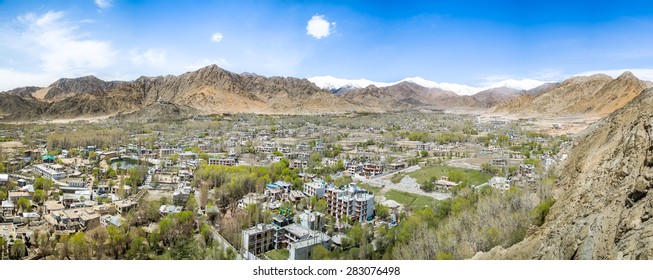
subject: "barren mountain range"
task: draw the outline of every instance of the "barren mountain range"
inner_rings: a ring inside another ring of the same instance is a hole
[[[599,74],[588,76],[570,78],[556,86],[551,87],[537,94],[531,94],[523,95],[510,101],[496,106],[490,111],[496,113],[504,113],[524,115],[587,115],[604,116],[620,108],[640,94],[648,85],[629,72],[626,72],[614,79],[607,75]]]
[[[115,115],[140,119],[150,119],[174,117],[188,117],[199,114],[235,113],[288,114],[312,114],[362,112],[381,112],[422,108],[439,109],[470,109],[475,111],[489,109],[495,113],[522,114],[592,114],[605,115],[621,107],[636,96],[649,85],[628,72],[615,79],[605,75],[571,78],[561,83],[549,83],[530,90],[520,90],[504,87],[485,90],[472,95],[461,95],[439,88],[429,88],[409,80],[385,86],[378,87],[371,85],[364,88],[350,87],[337,89],[335,93],[318,87],[308,80],[289,77],[266,77],[250,73],[236,74],[213,65],[177,76],[141,77],[133,81],[104,81],[92,76],[69,79],[61,79],[46,87],[23,87],[0,93],[0,114],[7,120],[65,119],[70,118]]]

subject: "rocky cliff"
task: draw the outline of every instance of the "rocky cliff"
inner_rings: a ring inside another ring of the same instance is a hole
[[[653,259],[653,166],[653,89],[647,89],[622,108],[617,110],[594,124],[575,138],[569,152],[569,158],[558,168],[559,174],[555,190],[557,201],[551,209],[544,224],[535,230],[522,241],[506,249],[498,247],[487,253],[476,255],[481,259]]]

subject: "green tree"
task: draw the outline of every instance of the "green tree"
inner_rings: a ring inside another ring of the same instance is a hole
[[[32,206],[31,202],[26,198],[22,197],[17,200],[17,205],[21,211],[25,212],[25,211],[29,212],[31,210]]]
[[[111,224],[107,229],[109,245],[109,249],[113,257],[117,260],[122,256],[125,251],[127,243],[127,239],[125,230],[121,227],[117,227]]]
[[[185,206],[186,210],[193,211],[194,213],[195,209],[196,211],[197,205],[196,199],[194,194],[191,194],[188,199]]]
[[[46,191],[46,192],[54,188],[54,182],[48,179],[41,177],[37,177],[39,178],[36,178],[33,185],[35,189],[38,189]]]
[[[6,248],[7,244],[6,240],[2,237],[0,237],[0,260],[3,260],[5,256]]]
[[[551,198],[542,202],[535,207],[530,213],[531,216],[535,225],[540,226],[544,223],[545,219],[549,212],[551,207],[555,204],[556,200],[552,198]]]
[[[10,251],[10,258],[16,260],[24,258],[28,254],[26,245],[23,241],[22,239],[16,239],[12,245]]]
[[[328,249],[321,245],[317,245],[312,248],[311,253],[311,259],[314,260],[330,260],[331,258],[331,253]]]
[[[136,260],[144,260],[149,258],[149,254],[150,250],[148,241],[145,237],[139,236],[134,238],[130,244],[129,248],[126,253],[126,258]]]
[[[33,197],[34,203],[35,201],[38,205],[42,205],[45,200],[46,202],[47,198],[47,194],[41,189],[37,189],[34,194]]]
[[[435,187],[435,186],[434,182],[430,180],[423,181],[419,188],[426,192],[430,192],[434,191]]]
[[[69,251],[71,252],[73,257],[77,260],[90,259],[90,247],[84,232],[76,232],[68,241]]]

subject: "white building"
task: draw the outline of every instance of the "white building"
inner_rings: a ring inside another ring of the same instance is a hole
[[[317,196],[318,199],[322,198],[325,195],[327,187],[327,183],[321,180],[315,180],[315,181],[307,183],[304,184],[304,187],[303,191],[306,195],[311,196]]]
[[[66,173],[63,171],[63,167],[61,165],[43,164],[38,164],[33,167],[33,169],[34,173],[51,180],[58,180],[62,179],[66,177]]]

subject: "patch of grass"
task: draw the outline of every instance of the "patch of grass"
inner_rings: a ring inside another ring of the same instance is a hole
[[[393,183],[397,184],[398,183],[404,178],[405,174],[401,173],[396,173],[398,174],[394,174],[391,178],[390,181]]]
[[[368,184],[363,183],[359,183],[358,185],[359,187],[367,190],[371,192],[376,195],[380,193],[381,189],[380,187],[375,187]]]
[[[419,182],[430,180],[430,178],[435,177],[438,179],[442,176],[448,176],[449,173],[455,171],[461,172],[464,174],[464,178],[468,181],[469,184],[475,185],[479,185],[488,181],[492,176],[491,174],[487,174],[477,170],[474,170],[461,168],[446,166],[431,166],[427,167],[424,167],[419,170],[405,174],[414,178]]]
[[[266,256],[271,260],[286,260],[288,259],[290,254],[288,249],[278,249],[276,250],[272,250],[265,253]]]
[[[401,204],[414,210],[422,209],[427,206],[435,206],[438,202],[436,199],[426,196],[419,195],[400,191],[394,190],[389,190],[385,195],[386,199],[393,200]]]

